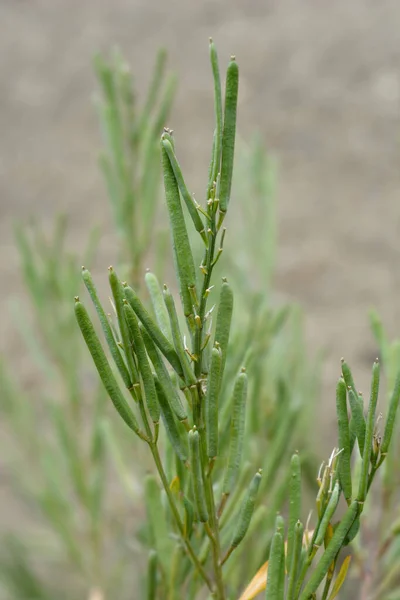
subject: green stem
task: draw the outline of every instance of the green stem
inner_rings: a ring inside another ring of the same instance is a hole
[[[184,529],[181,519],[168,483],[159,453],[157,445],[154,443],[149,443],[150,448],[160,477],[169,502],[170,506],[172,512],[182,540],[193,564],[211,592],[212,594],[214,591],[213,586],[207,574],[199,561],[189,540],[185,538]]]

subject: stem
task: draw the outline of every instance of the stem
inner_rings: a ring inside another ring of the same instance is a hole
[[[162,464],[157,445],[153,443],[149,443],[150,448],[160,477],[169,502],[170,506],[172,512],[182,540],[191,559],[193,564],[211,592],[212,594],[214,591],[213,586],[203,567],[199,561],[191,545],[189,540],[185,538],[183,525],[166,477]]]

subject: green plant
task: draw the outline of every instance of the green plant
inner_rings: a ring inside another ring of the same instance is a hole
[[[230,337],[232,328],[233,291],[225,278],[220,285],[216,322],[212,323],[213,308],[209,303],[215,299],[214,269],[222,254],[225,234],[224,223],[230,201],[235,141],[238,76],[237,62],[232,58],[227,70],[224,110],[216,51],[212,41],[210,47],[214,86],[216,123],[205,207],[199,206],[188,192],[175,152],[175,141],[169,129],[160,138],[166,202],[169,218],[175,269],[182,310],[177,311],[173,295],[165,285],[162,291],[154,275],[149,275],[153,315],[149,314],[137,293],[110,268],[109,278],[113,299],[115,323],[110,327],[96,301],[104,336],[118,372],[114,374],[88,312],[77,296],[75,300],[76,318],[102,381],[114,406],[130,429],[149,447],[162,489],[151,473],[146,479],[145,488],[148,523],[144,536],[152,549],[149,557],[147,598],[194,598],[205,590],[219,600],[236,596],[243,584],[229,575],[229,565],[234,563],[238,547],[249,533],[271,515],[256,511],[256,497],[265,478],[270,488],[285,445],[274,441],[268,471],[264,474],[253,464],[253,477],[243,462],[246,446],[251,445],[251,436],[246,435],[246,404],[248,393],[248,374],[240,362],[229,372]],[[276,509],[280,509],[288,495],[286,485],[290,485],[287,554],[284,549],[285,521],[278,515],[273,537],[259,535],[258,564],[269,553],[268,574],[265,578],[267,600],[314,599],[321,588],[321,600],[332,600],[338,593],[345,578],[349,561],[345,560],[333,585],[335,568],[341,550],[357,536],[364,504],[377,471],[384,461],[391,438],[400,389],[395,386],[382,443],[375,432],[380,370],[378,361],[373,366],[370,403],[365,419],[363,401],[356,390],[349,366],[344,361],[336,395],[339,442],[321,473],[317,505],[317,520],[313,533],[301,523],[301,465],[297,454],[292,457],[288,480],[284,480]],[[286,442],[297,412],[288,413],[283,382],[277,424],[284,424],[281,441]],[[203,259],[197,270],[186,220],[194,226],[204,247]],[[348,504],[343,514],[335,523],[340,497]],[[359,471],[352,469],[351,459],[359,447]],[[254,429],[261,408],[256,405],[252,416]],[[246,340],[250,350],[254,338],[251,334]],[[284,317],[276,315],[278,331]],[[182,199],[188,210],[185,218]],[[321,547],[322,555],[315,561]]]

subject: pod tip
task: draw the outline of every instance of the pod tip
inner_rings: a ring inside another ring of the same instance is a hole
[[[76,296],[74,297],[75,303],[79,302],[79,296]]]

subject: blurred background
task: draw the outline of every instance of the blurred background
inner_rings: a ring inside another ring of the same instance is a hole
[[[102,274],[115,257],[115,238],[106,193],[96,160],[101,141],[92,99],[96,84],[91,61],[96,50],[107,52],[117,44],[132,68],[139,101],[149,82],[156,52],[162,46],[168,51],[168,66],[178,74],[179,87],[167,125],[175,130],[182,166],[191,187],[201,197],[207,174],[213,114],[212,91],[208,53],[209,35],[216,41],[221,62],[234,52],[241,69],[238,132],[245,140],[258,131],[278,166],[277,182],[278,238],[275,291],[281,298],[298,303],[305,309],[307,352],[325,351],[319,413],[324,432],[330,432],[334,419],[334,387],[341,355],[350,362],[363,390],[367,388],[371,362],[378,351],[368,324],[368,309],[376,307],[392,337],[400,333],[400,274],[399,265],[400,185],[400,119],[399,39],[400,5],[397,0],[357,0],[209,1],[95,0],[77,1],[3,0],[0,4],[0,194],[0,268],[2,284],[0,290],[0,351],[9,359],[26,391],[37,386],[37,372],[8,315],[11,303],[25,295],[11,223],[33,216],[45,229],[52,227],[55,215],[62,210],[69,216],[68,246],[80,253],[86,244],[88,230],[95,224],[101,225],[101,238],[95,266]],[[1,520],[6,523],[19,510],[10,506],[11,497],[4,477],[0,489]],[[319,432],[319,441],[328,451],[329,445]],[[248,212],[254,208],[248,197]]]

